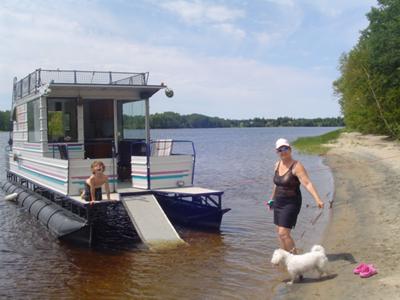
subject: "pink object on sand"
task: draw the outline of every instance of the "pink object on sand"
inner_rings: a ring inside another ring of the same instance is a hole
[[[378,273],[377,272],[377,271],[372,264],[370,265],[366,265],[366,268],[361,271],[360,273],[360,277],[363,278],[367,278],[372,276]]]
[[[359,274],[366,269],[368,265],[364,263],[360,263],[353,271],[354,274]]]

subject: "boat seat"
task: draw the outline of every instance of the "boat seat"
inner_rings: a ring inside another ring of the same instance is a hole
[[[172,152],[172,149],[173,143],[172,139],[160,139],[152,142],[151,152],[151,156],[170,156]]]
[[[68,160],[69,159],[68,154],[68,146],[66,145],[58,144],[57,147],[60,155],[60,159],[64,160]]]

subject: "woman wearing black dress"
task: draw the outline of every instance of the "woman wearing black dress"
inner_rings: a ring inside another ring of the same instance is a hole
[[[276,150],[280,159],[275,166],[274,183],[272,195],[274,214],[274,223],[277,227],[278,236],[281,248],[296,254],[295,244],[291,236],[291,229],[295,227],[298,215],[301,209],[302,199],[300,188],[301,183],[313,197],[318,207],[323,208],[324,204],[310,180],[304,167],[300,162],[293,159],[290,143],[285,139],[281,138],[276,141]]]

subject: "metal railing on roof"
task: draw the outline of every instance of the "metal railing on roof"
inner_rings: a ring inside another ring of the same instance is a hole
[[[19,99],[35,92],[42,86],[48,84],[67,84],[80,85],[84,84],[97,85],[125,85],[129,86],[134,85],[147,85],[149,73],[148,72],[142,73],[123,72],[89,71],[67,70],[49,70],[37,69],[22,79],[14,83],[13,92],[14,90],[14,95],[13,100]]]

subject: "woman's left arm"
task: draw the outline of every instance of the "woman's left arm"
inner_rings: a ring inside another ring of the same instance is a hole
[[[309,178],[309,177],[303,165],[299,162],[297,162],[293,173],[298,177],[300,182],[307,190],[313,197],[317,204],[319,208],[323,208],[324,204],[319,195],[317,191]]]

